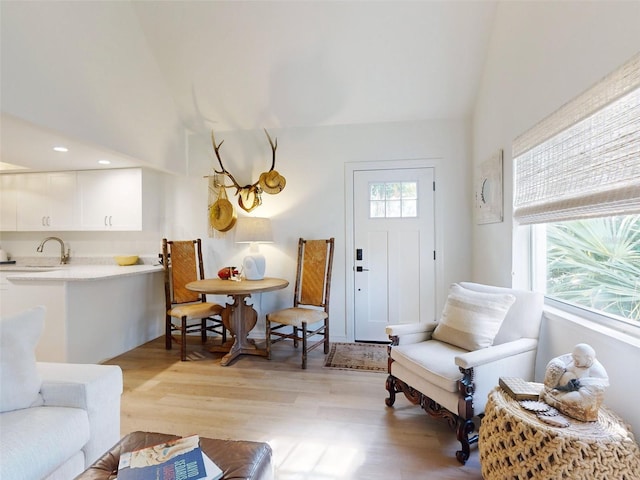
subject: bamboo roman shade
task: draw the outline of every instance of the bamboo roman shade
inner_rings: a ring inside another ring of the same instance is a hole
[[[545,223],[584,218],[640,213],[640,54],[636,54],[630,61],[513,141],[513,154],[515,168],[514,218],[521,224]]]

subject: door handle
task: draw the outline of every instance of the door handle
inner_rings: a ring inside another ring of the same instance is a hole
[[[359,272],[368,271],[370,270],[362,267],[362,266],[359,266],[355,267],[356,272]]]

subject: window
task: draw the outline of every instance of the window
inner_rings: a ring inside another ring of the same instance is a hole
[[[532,252],[534,284],[550,298],[581,307],[616,321],[615,325],[631,324],[640,329],[640,53],[619,69],[545,119],[513,142],[515,170],[514,218],[519,224],[533,225],[534,239]]]
[[[378,182],[369,184],[369,204],[370,218],[398,218],[417,217],[417,182]]]
[[[546,292],[548,297],[597,312],[601,312],[623,322],[640,326],[640,215],[626,215],[536,225],[537,248],[534,256],[538,261],[535,273],[538,289]]]

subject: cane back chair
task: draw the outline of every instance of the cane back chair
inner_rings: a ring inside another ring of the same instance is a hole
[[[186,288],[187,283],[205,278],[202,256],[201,240],[170,241],[165,238],[162,241],[162,257],[164,269],[165,300],[166,304],[165,339],[166,350],[170,350],[174,341],[180,344],[180,356],[182,361],[186,361],[186,334],[200,333],[203,345],[207,340],[207,331],[220,335],[224,345],[227,332],[223,322],[223,315],[227,315],[227,310],[219,304],[207,302],[206,295],[191,291]]]
[[[297,272],[294,292],[293,307],[284,309],[270,313],[266,316],[266,339],[268,358],[271,358],[271,345],[286,339],[292,340],[295,348],[302,342],[302,368],[307,369],[307,353],[323,344],[325,356],[329,351],[329,303],[334,244],[334,238],[317,240],[307,240],[300,238],[298,244]],[[309,341],[310,338],[321,335],[321,339]]]

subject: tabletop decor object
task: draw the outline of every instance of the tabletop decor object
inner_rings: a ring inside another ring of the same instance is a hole
[[[239,271],[233,266],[229,266],[231,267],[224,267],[219,270],[217,274],[220,279],[227,280],[231,279],[236,276],[239,275]]]
[[[235,243],[250,243],[249,255],[245,257],[243,261],[242,274],[246,280],[260,280],[264,278],[266,263],[265,257],[259,251],[259,243],[273,243],[273,237],[270,219],[261,217],[239,217],[235,235]]]
[[[541,395],[541,400],[554,407],[564,414],[581,421],[596,421],[598,417],[598,411],[603,401],[605,391],[609,384],[607,372],[602,365],[596,358],[594,349],[589,344],[577,344],[571,353],[562,355],[553,359],[547,364],[544,381],[544,389]]]
[[[519,377],[499,377],[499,383],[500,387],[513,398],[520,401],[523,400],[529,400],[538,401],[543,387],[541,383],[529,382]]]
[[[121,266],[128,266],[133,265],[137,263],[139,258],[137,255],[118,255],[120,256],[115,256],[114,258],[117,264]]]

